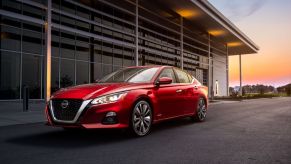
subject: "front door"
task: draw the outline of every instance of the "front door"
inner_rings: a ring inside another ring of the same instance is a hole
[[[155,96],[156,96],[159,108],[158,119],[164,119],[173,117],[177,116],[181,114],[183,109],[181,109],[181,103],[183,100],[183,93],[180,89],[180,85],[181,84],[177,83],[175,75],[172,68],[165,68],[160,74],[158,78],[158,79],[162,77],[168,77],[173,79],[171,80],[173,80],[171,84],[166,84],[158,86],[155,91]]]

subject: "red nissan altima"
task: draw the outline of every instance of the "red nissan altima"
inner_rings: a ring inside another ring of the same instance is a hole
[[[67,129],[70,128],[129,128],[132,133],[138,136],[143,136],[149,133],[152,124],[165,120],[181,117],[190,117],[194,120],[199,121],[205,121],[208,102],[207,92],[207,87],[203,86],[191,75],[177,68],[169,66],[140,66],[138,67],[130,67],[121,69],[106,76],[95,83],[76,86],[62,89],[53,94],[46,108],[47,124],[53,126],[59,126]]]

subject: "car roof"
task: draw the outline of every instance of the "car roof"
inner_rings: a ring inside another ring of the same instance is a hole
[[[172,67],[174,66],[170,66],[164,65],[166,66],[162,65],[148,65],[144,66],[130,66],[125,68],[157,68],[155,67],[160,68],[168,67]]]

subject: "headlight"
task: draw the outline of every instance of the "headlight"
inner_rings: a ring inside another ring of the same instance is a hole
[[[100,97],[97,98],[92,101],[91,104],[97,105],[102,104],[106,104],[115,102],[122,98],[125,94],[126,96],[126,92],[120,92],[122,93],[118,93],[104,96]]]

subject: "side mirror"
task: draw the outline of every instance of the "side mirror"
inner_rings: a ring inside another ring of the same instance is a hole
[[[156,85],[169,84],[173,83],[172,82],[172,78],[166,77],[161,77],[161,79],[160,77],[156,83]]]

